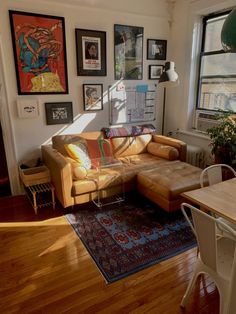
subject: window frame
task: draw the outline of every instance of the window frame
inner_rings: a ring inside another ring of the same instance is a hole
[[[202,60],[204,56],[222,54],[229,53],[225,51],[224,52],[223,47],[219,50],[215,50],[207,52],[204,52],[205,47],[206,29],[207,25],[207,21],[213,18],[216,18],[230,13],[233,10],[227,10],[222,12],[212,13],[202,17],[202,32],[200,50],[199,57],[199,61],[197,77],[197,85],[196,106],[196,110],[218,112],[218,110],[211,109],[207,108],[202,108],[198,105],[200,105],[201,95],[201,83],[202,79],[213,78],[235,78],[236,76],[236,75],[217,75],[201,76],[201,72]]]

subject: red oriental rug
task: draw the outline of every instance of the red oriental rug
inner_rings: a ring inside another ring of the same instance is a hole
[[[156,205],[141,196],[131,194],[127,197],[126,201],[120,204],[105,206],[101,209],[91,206],[65,215],[77,234],[80,238],[102,273],[108,283],[113,282],[125,277],[152,265],[160,262],[196,246],[196,240],[190,228],[181,212],[173,213],[169,214],[162,210]]]

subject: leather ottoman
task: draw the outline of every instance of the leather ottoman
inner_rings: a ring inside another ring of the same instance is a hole
[[[187,163],[179,161],[172,161],[172,162],[150,170],[141,171],[137,176],[137,187],[139,192],[157,204],[162,208],[168,212],[174,211],[180,208],[180,204],[185,200],[181,195],[183,192],[195,189],[200,188],[200,176],[202,169],[191,165]]]

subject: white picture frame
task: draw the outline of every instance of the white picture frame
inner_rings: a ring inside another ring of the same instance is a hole
[[[39,115],[39,111],[38,100],[36,99],[23,98],[21,99],[17,99],[17,105],[18,117],[24,119],[28,119],[37,118]]]

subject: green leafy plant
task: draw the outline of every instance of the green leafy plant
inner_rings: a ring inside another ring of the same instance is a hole
[[[217,126],[207,129],[207,133],[209,134],[211,141],[210,146],[211,144],[211,153],[214,155],[216,163],[224,163],[232,165],[236,159],[236,117],[230,112],[225,113],[221,113],[216,116],[216,119],[220,122]]]

